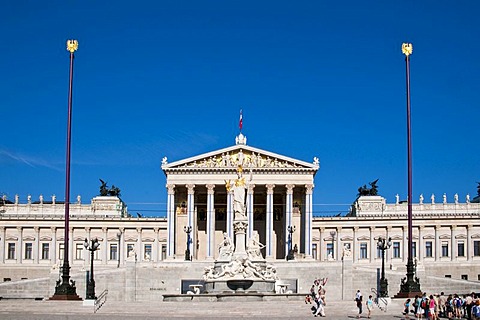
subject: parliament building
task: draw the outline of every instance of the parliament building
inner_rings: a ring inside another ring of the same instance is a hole
[[[407,204],[396,199],[395,203],[387,203],[383,196],[367,195],[354,199],[348,216],[314,217],[312,213],[312,196],[315,191],[314,178],[320,166],[318,157],[305,161],[249,146],[244,135],[240,133],[232,146],[192,157],[171,162],[165,157],[160,165],[166,177],[167,199],[167,218],[132,217],[123,201],[117,196],[98,196],[84,203],[79,195],[70,206],[69,261],[80,292],[84,286],[85,274],[90,265],[89,251],[84,247],[85,239],[97,238],[101,246],[93,254],[98,291],[107,288],[113,298],[126,301],[159,299],[162,294],[183,292],[182,283],[184,279],[202,279],[202,269],[218,257],[218,245],[226,234],[233,239],[233,195],[225,184],[236,177],[238,166],[242,167],[247,183],[246,197],[247,239],[258,234],[263,257],[277,267],[279,277],[291,283],[291,291],[307,292],[314,277],[329,277],[329,286],[336,288],[334,298],[349,299],[359,287],[366,293],[377,286],[382,254],[377,245],[379,238],[390,239],[391,246],[385,253],[390,295],[397,293],[400,281],[404,276],[408,253]],[[434,195],[425,200],[422,195],[413,205],[413,242],[412,253],[423,290],[433,293],[444,288],[466,293],[480,288],[480,203],[467,195],[447,197],[442,195],[436,199]],[[18,288],[43,296],[51,295],[64,257],[64,204],[53,197],[21,200],[17,196],[13,199],[3,198],[0,202],[0,296],[22,296]]]

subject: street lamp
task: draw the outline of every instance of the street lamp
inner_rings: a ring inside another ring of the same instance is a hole
[[[287,257],[287,261],[292,260],[294,260],[294,251],[292,247],[293,243],[293,233],[295,232],[296,228],[293,224],[293,226],[289,225],[291,226],[287,226],[287,230],[289,234],[288,239],[288,248],[289,248]]]
[[[385,250],[389,249],[392,245],[391,238],[389,237],[387,242],[384,238],[380,237],[379,238],[377,244],[377,248],[382,251],[382,270],[380,282],[380,286],[379,297],[388,297],[388,282],[386,278],[385,277]]]
[[[406,85],[407,107],[407,160],[408,166],[407,170],[408,182],[407,212],[408,220],[408,253],[406,277],[402,279],[399,292],[398,297],[413,297],[418,294],[421,295],[420,283],[418,278],[414,277],[416,273],[416,268],[413,262],[412,250],[413,244],[413,240],[412,231],[413,227],[412,208],[412,158],[411,135],[410,89],[410,56],[413,51],[413,47],[411,43],[402,43],[402,53],[407,57],[405,58],[406,64]]]
[[[185,252],[185,259],[186,261],[190,261],[192,260],[190,250],[190,245],[191,241],[190,234],[192,230],[192,227],[190,226],[184,226],[184,231],[187,235],[186,249]]]
[[[70,170],[71,148],[71,130],[72,108],[73,75],[73,67],[74,53],[78,48],[78,40],[67,40],[67,49],[70,53],[69,89],[68,104],[67,136],[66,157],[66,172],[65,195],[65,211],[64,216],[65,216],[64,239],[64,256],[62,269],[62,280],[57,282],[54,295],[49,299],[54,300],[82,300],[76,293],[75,281],[70,280],[69,251],[69,215],[70,193]]]
[[[95,292],[94,269],[94,253],[98,248],[100,244],[99,243],[97,238],[91,240],[90,246],[87,239],[88,238],[85,238],[84,245],[85,248],[91,252],[91,256],[90,259],[91,261],[90,278],[87,283],[86,290],[86,299],[91,299],[95,300],[96,299]]]

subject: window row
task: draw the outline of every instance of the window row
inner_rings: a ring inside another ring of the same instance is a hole
[[[40,260],[51,260],[51,243],[41,243]],[[7,244],[7,253],[6,258],[9,260],[15,260],[17,257],[17,243],[11,242]],[[84,260],[85,249],[83,243],[76,243],[74,250],[74,260]],[[33,260],[33,243],[28,242],[24,243],[23,260]],[[117,261],[120,258],[118,252],[118,244],[109,244],[108,259]],[[143,260],[148,261],[152,258],[152,244],[143,244]],[[63,260],[64,256],[64,243],[58,243],[58,259]],[[126,243],[126,252],[129,253],[135,252],[135,244],[131,243]],[[94,260],[101,260],[101,249],[94,251]],[[165,259],[166,246],[162,244],[162,259]]]
[[[401,242],[393,240],[391,248],[391,257],[394,258],[401,258]],[[369,259],[368,248],[368,242],[359,242],[359,259]],[[434,257],[434,241],[424,241],[425,246],[424,257]],[[441,248],[440,257],[450,257],[449,241],[441,241]],[[457,257],[466,257],[466,253],[465,242],[461,241],[457,241]],[[326,243],[326,253],[328,257],[335,258],[335,243],[330,243]],[[473,241],[473,256],[478,257],[480,256],[480,241]],[[417,256],[417,242],[412,242],[412,255],[415,259]],[[313,244],[312,251],[315,259],[316,259],[317,249],[317,244]],[[377,252],[375,257],[382,258],[382,250],[376,247]],[[346,245],[349,249],[349,244]],[[389,251],[390,249],[385,249]]]

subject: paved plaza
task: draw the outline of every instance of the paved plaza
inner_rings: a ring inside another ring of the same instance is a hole
[[[136,302],[130,303],[114,301],[107,301],[95,314],[93,307],[84,307],[82,302],[62,301],[7,300],[0,300],[0,319],[39,320],[50,320],[67,319],[71,320],[100,319],[205,319],[233,319],[237,318],[248,319],[303,319],[314,318],[310,310],[311,305],[307,305],[302,301],[275,301],[201,302],[192,301],[180,302]],[[331,319],[355,319],[358,311],[352,298],[352,301],[327,301],[326,318]],[[386,313],[375,307],[371,319],[404,319],[401,315],[403,300],[393,300]],[[366,313],[362,318],[367,319]]]

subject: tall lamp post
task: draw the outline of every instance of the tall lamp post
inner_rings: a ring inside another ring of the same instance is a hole
[[[413,226],[412,209],[412,159],[411,136],[411,123],[410,100],[410,56],[413,51],[413,47],[411,43],[402,43],[402,53],[407,57],[405,58],[406,64],[406,85],[407,107],[407,141],[408,183],[407,211],[408,221],[408,253],[406,277],[402,279],[400,290],[398,297],[413,297],[417,294],[421,294],[420,283],[418,278],[414,277],[416,270],[413,260],[412,253],[413,241],[412,230]]]
[[[191,258],[190,245],[191,241],[190,234],[192,230],[192,227],[190,226],[184,226],[184,231],[187,235],[186,249],[185,252],[185,259],[186,261],[190,261],[192,260]]]
[[[379,237],[377,244],[377,248],[382,251],[382,267],[380,283],[379,297],[388,297],[388,282],[386,278],[385,277],[385,251],[389,249],[392,245],[391,238],[389,238],[387,242],[385,238]]]
[[[98,248],[100,244],[99,243],[97,238],[93,239],[90,242],[90,246],[88,241],[85,237],[84,246],[85,248],[91,252],[90,259],[91,264],[90,267],[90,278],[87,283],[86,290],[86,299],[96,300],[95,290],[94,271],[94,253]]]
[[[57,281],[55,289],[55,294],[49,299],[54,300],[82,300],[76,293],[75,281],[70,280],[69,251],[69,215],[70,193],[70,180],[71,136],[72,103],[73,79],[73,69],[74,53],[78,48],[78,40],[67,40],[67,49],[70,53],[69,91],[68,102],[67,140],[66,155],[66,173],[65,196],[65,213],[64,242],[64,256],[62,270],[62,280]]]
[[[289,248],[287,257],[287,261],[292,260],[294,260],[293,240],[293,233],[295,232],[296,228],[297,227],[291,225],[286,227],[289,234],[288,239],[288,248]]]

